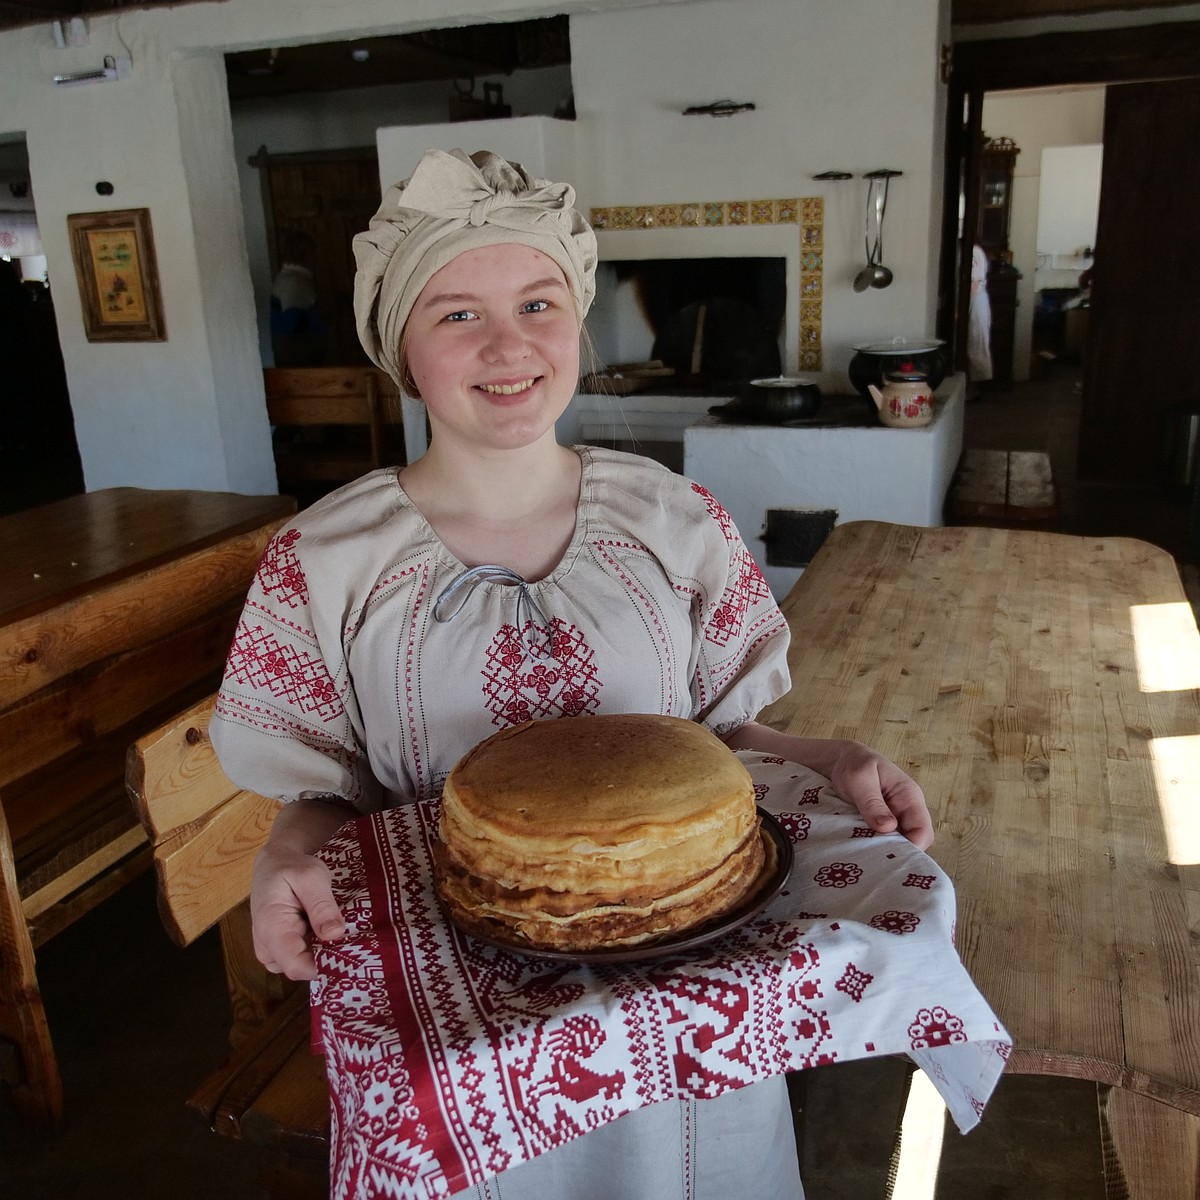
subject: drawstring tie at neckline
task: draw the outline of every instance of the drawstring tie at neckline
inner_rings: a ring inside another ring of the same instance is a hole
[[[474,589],[479,583],[498,583],[514,586],[516,590],[516,614],[515,625],[520,639],[530,653],[540,658],[553,654],[553,626],[533,597],[527,582],[522,576],[503,566],[487,564],[467,569],[448,584],[436,598],[433,609],[434,619],[440,623],[449,623],[460,613]]]

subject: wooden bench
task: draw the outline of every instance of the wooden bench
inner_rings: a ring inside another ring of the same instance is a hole
[[[233,1016],[230,1057],[194,1092],[187,1105],[217,1133],[262,1147],[263,1183],[272,1197],[313,1200],[328,1195],[330,1106],[323,1059],[312,1052],[307,989],[267,972],[255,959],[251,945],[248,903],[253,858],[266,838],[279,803],[237,788],[222,771],[207,733],[214,702],[211,696],[135,742],[129,749],[126,777],[130,799],[153,848],[161,916],[171,938],[184,947],[214,925],[219,924]]]
[[[63,1113],[62,1085],[36,974],[35,949],[150,866],[145,835],[130,811],[124,789],[125,752],[130,742],[183,705],[211,691],[219,678],[243,601],[269,536],[296,507],[289,498],[122,488],[93,492],[0,519],[0,558],[10,566],[0,587],[0,1050],[18,1104],[29,1115],[57,1122]]]
[[[304,493],[314,485],[340,485],[378,468],[406,461],[400,393],[386,373],[374,367],[323,367],[315,368],[264,368],[264,384],[269,422],[274,426],[274,452],[280,489]]]
[[[963,452],[955,478],[950,488],[949,517],[952,524],[987,525],[1005,527],[1036,527],[1057,521],[1059,514],[1058,500],[1049,456],[1042,452],[968,449]]]

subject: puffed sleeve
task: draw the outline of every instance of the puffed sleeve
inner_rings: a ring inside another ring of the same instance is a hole
[[[695,631],[691,676],[695,717],[720,736],[756,717],[762,709],[786,693],[790,684],[787,659],[790,631],[760,570],[728,513],[712,494],[699,484],[690,483],[695,518],[688,523],[697,530],[691,574],[697,582],[693,603]]]
[[[341,621],[347,605],[332,594],[314,597],[305,562],[305,533],[293,525],[276,534],[264,553],[236,630],[209,730],[224,772],[240,787],[286,801],[332,795],[343,798],[361,812],[379,808],[382,794],[369,769],[362,734],[362,722],[343,651]]]

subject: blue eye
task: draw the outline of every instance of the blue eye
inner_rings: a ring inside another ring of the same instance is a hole
[[[444,320],[451,322],[459,322],[474,319],[474,314],[468,310],[459,310],[454,312],[450,313],[445,316]]]
[[[522,307],[522,312],[533,313],[545,311],[550,307],[549,302],[544,300],[533,300],[525,303]]]

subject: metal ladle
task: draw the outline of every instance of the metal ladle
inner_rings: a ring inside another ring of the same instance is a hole
[[[867,206],[865,243],[868,261],[866,266],[857,273],[853,285],[855,292],[864,292],[868,287],[885,288],[893,281],[893,272],[882,264],[882,224],[886,206],[889,174],[871,175]],[[871,238],[871,220],[874,211],[874,243]]]

